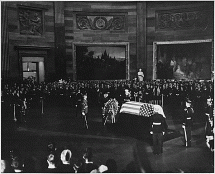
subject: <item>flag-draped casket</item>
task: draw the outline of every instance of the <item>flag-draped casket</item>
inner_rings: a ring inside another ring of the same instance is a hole
[[[134,115],[146,117],[149,117],[153,115],[155,108],[156,110],[156,111],[165,117],[162,107],[160,105],[156,105],[147,103],[136,102],[134,101],[130,101],[125,103],[121,106],[120,113],[124,113]]]
[[[115,99],[109,99],[108,102],[105,103],[104,110],[104,114],[106,115],[105,124],[108,123],[116,123],[118,120],[119,116],[124,117],[120,119],[121,121],[119,122],[125,122],[123,123],[124,125],[126,121],[130,120],[129,123],[130,124],[135,121],[135,117],[133,116],[149,117],[153,115],[155,108],[157,112],[161,114],[165,117],[162,107],[160,105],[156,105],[147,103],[144,103],[132,101],[122,104],[121,108],[118,115],[118,101]],[[126,119],[124,118],[127,116],[131,117],[133,118]],[[146,121],[145,124],[146,126]]]
[[[130,101],[130,102],[123,103],[119,112],[118,121],[117,119],[117,124],[124,133],[129,135],[141,137],[147,138],[145,137],[150,137],[149,131],[150,129],[150,118],[153,114],[155,110],[159,113],[165,117],[162,107],[160,105],[156,105],[147,103],[136,102],[134,101]]]

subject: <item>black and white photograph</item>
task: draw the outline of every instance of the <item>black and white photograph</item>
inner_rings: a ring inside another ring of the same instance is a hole
[[[39,0],[31,1],[1,0],[1,7],[1,156],[1,173],[214,173],[214,5],[214,1],[136,1],[130,0],[102,1],[98,0],[72,1],[43,1]]]

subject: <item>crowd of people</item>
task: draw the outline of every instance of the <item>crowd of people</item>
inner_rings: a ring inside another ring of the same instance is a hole
[[[24,158],[18,149],[11,149],[1,160],[1,173],[34,173],[38,172],[45,173],[117,173],[117,164],[115,160],[110,158],[106,160],[106,164],[98,164],[94,163],[93,156],[93,148],[89,147],[85,148],[82,155],[79,159],[74,157],[71,149],[65,146],[63,147],[57,148],[55,142],[48,142],[46,154],[39,162],[41,167],[37,167],[36,163],[36,159],[30,157]]]
[[[73,97],[77,94],[79,89],[83,93],[87,93],[89,102],[94,103],[93,99],[97,99],[103,93],[108,90],[111,94],[115,96],[120,103],[122,102],[120,96],[124,95],[126,90],[128,90],[130,94],[131,100],[136,101],[144,102],[148,102],[159,97],[163,95],[165,99],[164,102],[169,102],[169,99],[180,102],[184,100],[185,97],[189,97],[192,101],[204,99],[206,101],[207,96],[213,97],[214,87],[213,81],[186,81],[164,80],[157,80],[143,81],[139,82],[136,78],[133,80],[105,81],[79,81],[75,82],[62,80],[47,83],[43,82],[39,84],[33,81],[26,80],[20,83],[2,83],[2,89],[1,93],[3,101],[9,98],[12,102],[16,102],[15,98],[19,97],[18,98],[22,100],[27,99],[34,97],[41,98],[39,97],[45,98],[48,96],[64,96]]]
[[[210,150],[213,151],[214,125],[214,107],[213,103],[214,89],[214,81],[191,81],[161,80],[139,81],[136,78],[132,80],[108,81],[78,81],[76,82],[61,80],[53,82],[45,83],[44,82],[39,84],[34,81],[26,80],[21,83],[6,84],[2,83],[2,101],[4,105],[20,109],[18,111],[14,110],[15,115],[13,120],[16,121],[25,122],[25,113],[28,108],[30,103],[34,100],[38,102],[50,99],[52,97],[62,97],[65,99],[70,99],[72,105],[76,106],[77,110],[81,109],[82,115],[85,119],[85,125],[88,129],[87,119],[86,115],[88,111],[88,103],[91,105],[99,105],[102,109],[101,116],[102,114],[103,124],[106,121],[105,110],[106,103],[112,99],[114,99],[120,107],[125,101],[134,101],[148,103],[154,100],[162,100],[162,104],[174,104],[177,106],[181,106],[185,108],[185,116],[183,124],[186,146],[190,146],[192,113],[193,114],[196,109],[203,109],[206,116],[206,143]],[[48,164],[50,171],[59,171],[59,168],[56,169],[56,158],[55,154],[50,154],[47,159]],[[106,163],[106,165],[90,168],[91,171],[95,169],[94,173],[100,170],[109,170]],[[67,154],[66,158],[70,159],[72,153],[68,149],[63,152]],[[161,124],[154,120],[153,125]],[[160,130],[159,134],[163,134],[164,128]],[[84,163],[90,163],[91,157]],[[162,149],[160,149],[156,154],[162,153]],[[89,169],[82,169],[88,172],[90,172]],[[75,166],[80,166],[80,160],[79,163]]]
[[[39,84],[29,78],[19,83],[2,83],[1,97],[2,105],[6,107],[6,110],[14,110],[14,114],[18,115],[13,118],[18,121],[25,122],[25,114],[27,109],[34,105],[41,105],[41,103],[49,103],[54,100],[64,102],[58,102],[63,104],[67,101],[74,106],[79,106],[82,98],[82,94],[87,94],[88,105],[100,105],[102,108],[104,104],[103,102],[104,94],[108,92],[109,94],[109,98],[115,98],[120,107],[124,101],[134,101],[148,103],[152,103],[152,101],[158,101],[156,104],[164,105],[169,103],[177,106],[181,106],[185,104],[185,98],[188,97],[193,103],[194,109],[202,107],[206,102],[207,97],[209,96],[213,97],[214,88],[213,81],[186,81],[164,80],[139,81],[136,78],[132,80],[100,81],[77,81],[77,82],[61,80],[47,83],[43,82]],[[78,100],[80,100],[78,105],[77,103]]]

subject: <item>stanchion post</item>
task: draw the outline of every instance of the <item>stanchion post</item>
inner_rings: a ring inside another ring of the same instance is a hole
[[[43,97],[39,97],[41,98],[41,113],[44,114],[44,108],[43,101]]]
[[[16,116],[16,106],[17,105],[13,104],[14,114],[14,121],[16,122],[17,121]]]
[[[162,95],[162,109],[163,107],[163,93]]]

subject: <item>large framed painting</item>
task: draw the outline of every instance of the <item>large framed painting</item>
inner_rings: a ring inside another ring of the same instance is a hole
[[[214,67],[213,42],[212,39],[200,40],[178,41],[153,42],[153,79],[165,79],[188,80],[211,80],[213,75]]]
[[[73,79],[78,80],[125,80],[129,79],[129,44],[128,42],[106,43],[84,43],[76,42],[78,43],[73,43],[73,73]]]

